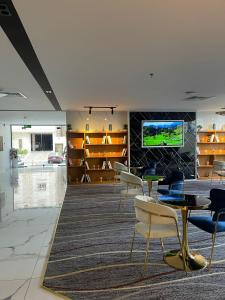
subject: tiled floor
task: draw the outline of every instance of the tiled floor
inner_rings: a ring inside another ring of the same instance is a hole
[[[19,300],[23,299],[30,300],[60,299],[58,297],[40,288],[41,280],[45,266],[49,248],[64,196],[66,187],[66,172],[65,167],[48,166],[50,167],[38,167],[14,169],[7,173],[0,175],[0,300]]]

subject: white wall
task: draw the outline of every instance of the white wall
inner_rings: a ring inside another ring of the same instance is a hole
[[[9,150],[11,147],[11,130],[10,126],[0,121],[0,135],[3,136],[3,151],[0,151],[0,173],[4,172],[5,170],[5,169],[9,168],[10,163],[9,154]]]
[[[225,116],[218,115],[214,112],[207,112],[203,111],[205,112],[197,112],[196,115],[196,124],[199,125],[203,126],[202,130],[212,130],[213,128],[213,124],[216,124],[216,129],[219,130],[225,130]]]
[[[13,132],[12,135],[13,139],[12,137],[12,147],[18,149],[19,149],[19,140],[22,139],[22,149],[28,149],[26,150],[31,151],[31,134],[29,133],[23,132],[25,133],[19,132]]]
[[[90,131],[95,130],[108,130],[109,128],[109,124],[112,124],[112,130],[119,130],[123,129],[124,124],[128,124],[128,113],[123,111],[115,111],[113,115],[112,116],[111,111],[95,111],[94,108],[91,115],[89,115],[87,111],[70,111],[66,113],[67,120],[67,124],[71,124],[72,126],[72,130],[78,131],[82,131],[85,130],[85,125],[89,123],[89,129]]]
[[[3,136],[4,144],[4,151],[0,151],[0,172],[3,172],[10,167],[9,152],[11,145],[11,125],[66,125],[66,112],[47,112],[41,111],[43,112],[37,111],[33,112],[19,111],[0,111],[0,135]]]

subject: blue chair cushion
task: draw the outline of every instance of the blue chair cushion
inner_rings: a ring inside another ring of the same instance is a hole
[[[215,232],[215,228],[216,222],[214,222],[212,217],[210,216],[193,216],[188,218],[188,221],[199,228],[211,234]],[[225,222],[223,221],[219,221],[217,224],[217,232],[225,232]]]
[[[169,194],[169,189],[158,189],[157,192],[163,195],[165,195]]]

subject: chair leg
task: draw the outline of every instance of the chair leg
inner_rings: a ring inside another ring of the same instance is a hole
[[[216,236],[216,232],[212,234],[212,243],[211,254],[209,260],[208,270],[210,270],[211,265],[212,261],[213,254],[215,243]]]
[[[165,251],[165,247],[164,246],[163,239],[161,237],[160,239],[162,250],[164,253]]]
[[[130,261],[132,258],[133,246],[136,232],[134,227],[134,231],[131,244],[130,257]]]
[[[185,259],[184,250],[183,252],[181,240],[178,232],[178,235],[177,235],[180,246],[180,250],[181,250],[182,257],[184,268],[186,274],[187,276],[187,267]]]
[[[145,258],[144,263],[144,267],[146,270],[147,266],[148,260],[149,247],[150,237],[148,237],[146,243]]]

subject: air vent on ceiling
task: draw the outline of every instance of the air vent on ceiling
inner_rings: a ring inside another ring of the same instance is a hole
[[[189,100],[196,100],[194,101],[202,100],[206,100],[211,99],[216,97],[214,96],[200,96],[192,95],[194,96],[190,96],[183,99],[183,100],[187,101],[186,100],[188,101]]]
[[[27,97],[23,94],[19,92],[10,92],[0,91],[0,98],[7,97],[17,97],[27,99]]]
[[[216,112],[216,114],[220,115],[225,116],[225,111],[220,111]]]
[[[191,90],[187,90],[186,92],[185,90],[185,94],[196,94],[197,92]]]
[[[12,15],[6,3],[2,2],[0,2],[0,16],[5,17],[7,17],[12,16]]]

